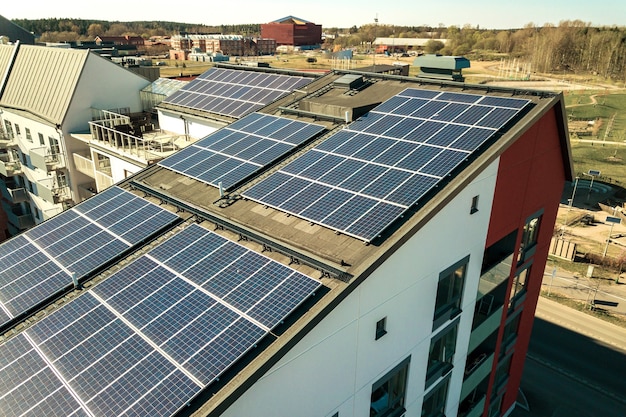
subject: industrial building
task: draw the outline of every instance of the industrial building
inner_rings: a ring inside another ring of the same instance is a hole
[[[322,26],[293,16],[289,16],[261,25],[261,37],[266,38],[275,39],[278,46],[297,47],[301,49],[306,49],[319,48],[322,42]]]
[[[550,241],[564,181],[573,178],[562,94],[491,87],[354,71],[336,71],[320,76],[218,65],[156,105],[170,122],[210,113],[223,123],[201,139],[0,246],[0,379],[8,382],[0,395],[0,407],[7,415],[168,416],[439,416],[508,416],[515,405]]]

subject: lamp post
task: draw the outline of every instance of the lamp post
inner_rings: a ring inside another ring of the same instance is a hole
[[[618,224],[621,223],[621,219],[619,217],[615,217],[617,206],[615,206],[613,212],[613,216],[607,216],[605,222],[610,222],[611,226],[609,232],[606,242],[605,248],[603,254],[603,258],[606,256],[612,233],[613,228],[616,223]]]
[[[591,181],[589,187],[587,196],[587,200],[589,200],[589,197],[592,190],[593,184],[595,177],[600,176],[601,172],[602,171],[596,170],[591,170],[591,168],[588,172],[588,173],[583,174],[591,177]]]
[[[576,178],[575,176],[575,181],[573,189],[572,196],[569,200],[568,211],[567,209],[566,215],[564,221],[563,230],[567,225],[567,224],[569,217],[570,212],[572,208],[579,179],[578,175]]]

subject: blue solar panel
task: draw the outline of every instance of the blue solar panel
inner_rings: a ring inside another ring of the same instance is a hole
[[[520,112],[530,102],[526,100],[410,88],[391,98],[283,168],[244,192],[244,197],[370,242],[411,206],[416,204],[449,175]]]
[[[71,416],[88,416],[86,412],[68,390],[24,335],[20,334],[0,346],[0,396],[0,408],[3,416],[22,416],[26,415],[62,417]]]
[[[134,415],[173,416],[204,388],[211,384],[291,313],[320,286],[319,282],[277,262],[196,225],[191,225],[153,249],[93,288],[0,346],[0,371],[4,376],[0,384],[0,405],[3,415],[24,415],[32,408],[47,416],[90,415],[103,416]],[[192,271],[196,268],[202,269],[202,278]]]
[[[194,109],[240,118],[311,82],[314,78],[277,74],[252,72],[243,70],[212,68],[201,75],[177,92],[168,97],[164,102]]]
[[[224,190],[231,189],[275,161],[286,155],[297,147],[324,131],[324,126],[264,114],[252,113],[189,147],[160,162],[159,165],[217,187],[221,184]]]
[[[25,313],[39,304],[72,286],[72,272],[79,280],[178,219],[176,215],[132,194],[118,187],[112,187],[51,219],[0,246],[0,310],[3,314],[0,318],[0,326],[7,324],[10,320]]]

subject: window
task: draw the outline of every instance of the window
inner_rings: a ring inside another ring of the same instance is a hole
[[[455,352],[458,326],[458,322],[442,331],[431,340],[426,378],[426,385],[427,387],[453,368],[452,363]]]
[[[500,351],[502,356],[508,352],[513,345],[517,337],[519,325],[521,317],[521,311],[513,317],[509,318],[504,327],[503,331],[502,342],[502,346]]]
[[[45,140],[43,134],[39,133],[38,132],[38,136],[40,145],[45,146]]]
[[[16,136],[21,136],[21,130],[19,125],[17,124],[15,124],[15,130]]]
[[[58,155],[61,153],[58,139],[52,137],[48,137],[49,142],[51,151],[51,155]]]
[[[437,291],[435,306],[433,329],[459,314],[461,312],[460,308],[467,264],[469,256],[464,259],[440,274]]]
[[[472,198],[470,213],[470,214],[474,214],[474,213],[478,212],[478,206],[479,196],[477,195]]]
[[[386,317],[383,318],[376,323],[376,329],[375,340],[379,339],[386,334],[387,334],[386,327]]]
[[[499,362],[496,369],[494,380],[494,385],[496,392],[500,392],[501,389],[505,386],[508,381],[509,372],[511,364],[512,358],[512,354],[506,357]]]
[[[33,141],[30,129],[29,128],[25,128],[25,130],[26,140],[32,143]]]
[[[515,307],[515,301],[521,297],[526,293],[526,285],[527,279],[530,273],[530,264],[520,271],[514,276],[509,299],[509,307],[510,309]]]
[[[370,410],[370,417],[383,417],[400,416],[406,411],[404,407],[410,356],[372,386]]]
[[[7,120],[4,121],[5,125],[5,129],[8,136],[12,139],[14,138],[14,134],[11,122]]]
[[[522,238],[520,245],[520,249],[518,253],[518,263],[521,263],[525,261],[534,254],[534,250],[537,242],[539,229],[540,225],[541,215],[542,214],[531,216],[531,218],[525,223]]]
[[[445,416],[444,412],[445,410],[447,393],[448,393],[449,378],[446,378],[425,397],[423,404],[421,415],[423,417],[441,417]]]

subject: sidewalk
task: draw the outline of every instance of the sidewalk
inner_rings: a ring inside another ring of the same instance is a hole
[[[558,294],[579,302],[584,303],[590,307],[593,302],[597,308],[601,308],[612,313],[626,316],[626,278],[621,278],[619,284],[613,280],[601,279],[592,279],[550,266],[546,266],[542,284],[542,289],[545,293],[552,294]]]

